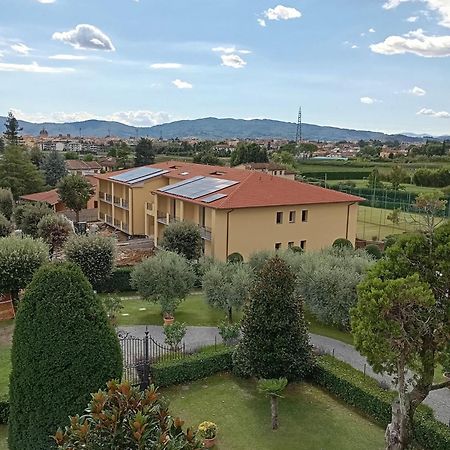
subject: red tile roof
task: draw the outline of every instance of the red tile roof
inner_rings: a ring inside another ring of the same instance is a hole
[[[52,190],[44,192],[36,193],[20,196],[20,199],[30,201],[47,203],[53,206],[59,203],[60,203],[60,199],[56,189],[52,189]]]
[[[363,198],[332,190],[264,173],[220,166],[212,166],[174,161],[169,161],[151,165],[150,167],[163,169],[169,171],[161,176],[176,180],[175,182],[192,178],[196,176],[203,176],[227,179],[240,182],[217,192],[228,196],[207,204],[210,208],[227,209],[272,206],[336,203],[350,203],[363,201]],[[163,192],[157,194],[175,198],[182,198],[186,201],[206,206],[201,200],[212,194],[205,195],[198,199],[188,199]],[[126,171],[122,170],[105,174],[96,175],[97,178],[105,179]]]
[[[67,170],[99,170],[101,169],[101,165],[96,161],[71,160],[66,160],[65,162]]]

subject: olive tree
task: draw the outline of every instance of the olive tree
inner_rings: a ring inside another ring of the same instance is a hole
[[[10,235],[13,229],[13,227],[10,221],[1,213],[0,214],[0,237],[6,237]]]
[[[45,203],[36,202],[38,203],[24,203],[17,206],[14,211],[14,217],[16,228],[20,229],[24,234],[34,238],[38,238],[38,224],[43,217],[54,213],[52,209]]]
[[[49,245],[51,254],[53,254],[60,249],[74,231],[72,223],[62,214],[51,214],[43,217],[38,224],[38,236],[44,240]]]
[[[251,270],[248,266],[241,263],[230,263],[216,262],[211,264],[203,276],[202,285],[208,303],[212,306],[223,310],[227,314],[229,323],[232,323],[232,318],[233,309],[238,312],[248,299],[252,280],[252,274]]]
[[[79,221],[79,212],[88,205],[86,204],[95,193],[94,187],[91,184],[85,177],[78,175],[68,175],[59,180],[57,187],[58,194],[61,200],[67,207],[75,212],[77,224]]]
[[[22,238],[11,237],[0,238],[0,292],[11,294],[15,303],[17,303],[19,291],[25,288],[31,280],[36,270],[48,260],[48,247],[44,242],[27,237]]]
[[[162,251],[153,256],[143,261],[135,267],[131,275],[131,284],[138,292],[145,299],[161,305],[162,313],[167,317],[172,317],[176,309],[181,302],[190,292],[194,285],[195,277],[191,266],[187,260],[182,256],[176,253],[166,251]]]
[[[161,245],[165,250],[175,252],[181,254],[189,260],[197,260],[200,258],[202,250],[202,240],[199,227],[193,223],[187,222],[175,222],[166,227],[164,231]]]
[[[8,220],[11,220],[12,215],[14,206],[14,202],[13,195],[10,189],[8,188],[9,189],[0,188],[0,213],[4,215]]]

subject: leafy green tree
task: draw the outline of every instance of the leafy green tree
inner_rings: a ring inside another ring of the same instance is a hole
[[[282,151],[280,152],[276,152],[272,154],[271,159],[276,163],[292,167],[294,167],[296,162],[294,155],[286,151]]]
[[[398,225],[400,222],[400,214],[401,210],[399,209],[394,209],[386,216],[387,220],[391,221],[394,225]]]
[[[70,425],[66,426],[64,431],[60,428],[54,437],[58,450],[90,450],[107,449],[148,450],[199,450],[203,448],[202,442],[194,431],[188,428],[185,432],[181,429],[184,423],[181,419],[172,417],[168,409],[168,404],[153,385],[143,391],[133,387],[127,382],[119,384],[115,381],[107,382],[107,389],[91,394],[91,400],[83,416],[76,416],[71,418]],[[117,416],[117,422],[109,419],[113,416]]]
[[[94,160],[94,158],[92,154],[90,153],[83,155],[83,161],[90,162]]]
[[[45,183],[42,173],[35,167],[24,149],[16,146],[8,146],[3,156],[0,160],[0,187],[10,188],[15,199],[22,195],[43,191],[45,187]]]
[[[301,299],[295,293],[295,280],[293,272],[283,260],[276,256],[270,259],[257,274],[251,292],[249,301],[245,307],[242,322],[242,337],[233,355],[234,370],[240,375],[262,378],[274,378],[285,377],[289,380],[298,380],[310,373],[314,359],[312,353],[305,321]]]
[[[65,159],[61,153],[53,149],[47,156],[44,160],[42,164],[42,169],[45,175],[46,183],[51,186],[56,186],[61,179],[67,175],[67,171],[65,163]]]
[[[176,253],[165,251],[161,251],[137,265],[132,272],[131,279],[132,286],[136,289],[143,298],[154,303],[160,303],[163,314],[167,317],[172,317],[177,307],[185,298],[190,292],[194,285],[195,280],[195,276],[191,267],[187,259]]]
[[[2,137],[0,137],[0,154],[2,154],[3,153],[5,149],[5,145],[4,141]]]
[[[402,449],[407,447],[411,438],[412,420],[414,413],[430,392],[450,385],[450,381],[433,385],[435,367],[440,362],[444,362],[445,354],[449,351],[450,319],[450,307],[447,288],[450,284],[450,223],[446,223],[435,229],[431,233],[427,230],[408,235],[401,235],[394,244],[387,249],[384,257],[371,270],[367,279],[358,289],[359,299],[353,315],[352,325],[356,347],[366,355],[376,370],[387,370],[401,376],[403,364],[414,371],[415,376],[410,380],[407,392],[398,392],[403,397],[401,403],[394,402],[392,412],[392,421],[388,429],[388,442],[398,444],[388,448]],[[368,343],[378,341],[370,349]],[[397,360],[397,355],[402,355],[403,360]],[[368,317],[361,317],[367,311]]]
[[[51,437],[57,430],[58,426],[66,421],[68,416],[81,414],[90,397],[89,392],[95,392],[111,379],[119,379],[122,374],[122,358],[120,346],[114,330],[109,323],[103,307],[79,268],[71,263],[53,263],[45,266],[38,271],[27,289],[16,318],[11,358],[12,368],[10,383],[10,396],[9,445],[11,450],[47,450],[53,448],[55,444]]]
[[[418,221],[419,225],[426,233],[430,238],[433,234],[435,229],[446,220],[441,216],[447,204],[447,201],[442,199],[442,194],[438,191],[434,191],[432,192],[422,193],[417,196],[415,200],[415,205],[417,209],[421,214],[419,219],[413,219]]]
[[[368,188],[373,189],[383,189],[384,185],[381,181],[381,177],[377,168],[373,169],[369,176],[367,180],[368,184]]]
[[[318,151],[318,147],[316,144],[312,143],[301,143],[299,146],[299,152],[308,154],[311,156],[316,152]]]
[[[251,270],[248,266],[241,263],[232,263],[214,262],[209,268],[203,276],[202,285],[208,304],[222,310],[227,314],[229,323],[233,321],[232,310],[239,311],[248,299],[252,281],[252,275]]]
[[[195,154],[193,158],[193,162],[199,164],[210,165],[219,166],[223,165],[219,157],[215,155],[212,151],[207,151],[209,152],[200,152]]]
[[[202,240],[199,227],[193,223],[187,222],[174,222],[166,227],[164,231],[161,244],[164,249],[181,254],[189,260],[197,260],[200,258],[202,251]]]
[[[165,344],[169,345],[172,350],[179,350],[182,341],[186,334],[187,329],[186,324],[175,321],[174,323],[165,326],[163,331],[165,338]]]
[[[13,230],[13,227],[10,221],[1,213],[0,214],[0,238],[9,236]]]
[[[406,171],[401,166],[397,165],[392,168],[392,169],[388,176],[388,179],[391,183],[393,191],[394,190],[399,190],[401,186],[401,183],[408,181],[409,177]]]
[[[72,224],[63,214],[51,214],[45,216],[39,221],[37,229],[39,237],[43,239],[50,247],[50,253],[53,255],[56,251],[60,250],[69,237],[73,232]]]
[[[135,166],[141,166],[155,163],[154,162],[155,154],[154,155],[153,145],[151,140],[146,138],[141,138],[136,146],[135,151]]]
[[[9,145],[17,146],[20,142],[21,138],[19,133],[24,129],[18,125],[20,124],[13,114],[12,111],[10,111],[4,125],[5,126],[5,130],[3,134],[5,138]]]
[[[257,387],[258,391],[264,394],[270,398],[271,404],[271,409],[272,429],[277,430],[279,425],[278,414],[278,400],[282,397],[282,393],[285,389],[289,381],[285,378],[280,378],[278,379],[262,379],[258,381]]]
[[[25,288],[31,280],[36,270],[48,260],[48,247],[41,241],[27,237],[19,238],[11,236],[0,239],[0,292],[6,293],[10,293],[17,304],[19,291]]]
[[[353,245],[348,239],[342,238],[338,238],[333,242],[332,247],[337,248],[344,248],[353,249]]]
[[[0,188],[0,213],[2,213],[9,221],[11,218],[13,213],[14,205],[14,201],[12,193],[10,189],[6,189]]]
[[[67,151],[63,153],[65,158],[65,160],[78,160],[79,158],[79,154],[77,152],[71,151]]]
[[[29,156],[31,161],[36,167],[36,168],[40,169],[43,163],[45,158],[43,153],[41,149],[37,146],[33,146],[29,152]]]
[[[267,162],[269,161],[266,149],[262,148],[259,144],[255,143],[250,143],[240,142],[235,150],[231,153],[231,166],[236,166],[240,164],[248,163],[253,162]]]
[[[29,202],[18,205],[15,209],[14,216],[16,227],[19,229],[26,235],[36,238],[38,237],[38,224],[43,217],[49,215],[54,214],[53,210],[45,203],[33,203]]]
[[[80,267],[83,273],[89,281],[95,288],[105,280],[109,278],[115,266],[116,248],[116,243],[113,238],[92,234],[90,235],[72,235],[67,241],[64,247],[64,250],[67,260],[76,264]]]
[[[67,207],[75,212],[77,224],[79,221],[79,214],[82,209],[86,208],[88,202],[95,192],[93,187],[89,181],[85,177],[78,175],[68,175],[60,180],[57,186],[58,193],[61,200]]]

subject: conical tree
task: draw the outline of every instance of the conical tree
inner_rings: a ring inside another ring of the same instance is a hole
[[[250,301],[245,307],[242,325],[242,338],[233,356],[235,369],[238,375],[245,376],[254,376],[258,378],[279,378],[284,377],[291,381],[301,379],[309,373],[314,361],[304,317],[302,301],[294,295],[294,276],[288,265],[280,258],[276,256],[267,261],[257,275],[255,283],[250,295]]]
[[[65,159],[63,155],[57,151],[53,150],[48,154],[43,163],[42,168],[45,175],[46,183],[51,186],[55,186],[61,179],[67,175],[67,171],[65,163]]]
[[[79,268],[72,263],[52,263],[43,267],[38,271],[27,289],[16,319],[12,351],[12,372],[10,382],[9,450],[49,450],[56,447],[51,437],[56,431],[59,424],[66,422],[68,416],[81,414],[90,397],[88,393],[98,391],[108,380],[120,378],[122,371],[122,358],[118,340],[97,297]]]

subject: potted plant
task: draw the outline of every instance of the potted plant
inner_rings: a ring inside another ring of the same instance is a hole
[[[172,325],[173,324],[175,319],[174,318],[173,314],[166,311],[165,313],[164,311],[163,321],[164,319],[164,326]]]
[[[200,435],[203,439],[203,444],[205,448],[210,448],[215,447],[218,428],[214,422],[204,421],[199,425],[198,430]]]

